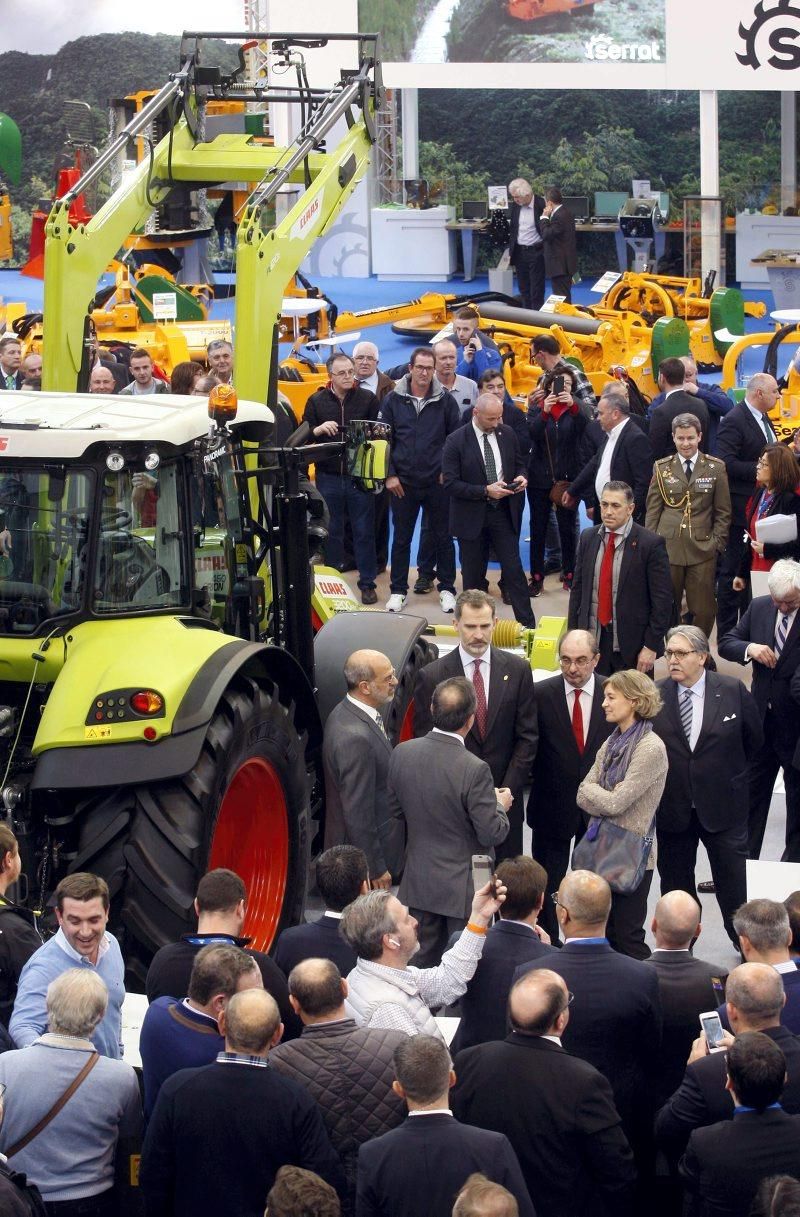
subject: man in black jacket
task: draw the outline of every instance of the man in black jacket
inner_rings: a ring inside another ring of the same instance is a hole
[[[598,638],[600,653],[599,671],[604,675],[627,668],[649,673],[664,649],[664,637],[669,627],[673,604],[673,593],[667,552],[664,539],[633,522],[634,501],[632,488],[625,483],[610,481],[603,488],[600,507],[602,525],[581,533],[569,601],[568,627],[588,630]]]
[[[716,454],[726,465],[731,498],[732,516],[728,545],[720,563],[717,594],[717,633],[719,639],[737,624],[742,594],[733,590],[733,579],[738,575],[744,549],[744,532],[746,528],[746,506],[756,487],[756,461],[766,445],[777,441],[777,436],[767,416],[777,403],[780,393],[775,378],[765,373],[756,373],[748,382],[744,400],[735,405],[722,420],[717,433]]]
[[[505,1134],[517,1154],[530,1195],[535,1198],[538,1217],[582,1217],[589,1211],[603,1217],[632,1216],[635,1171],[630,1147],[621,1126],[609,1082],[595,1067],[564,1050],[560,1042],[569,1022],[571,996],[563,979],[543,963],[542,968],[529,972],[513,986],[509,998],[510,1034],[501,1042],[482,1044],[458,1053],[454,1063],[458,1082],[453,1094],[453,1110],[456,1117],[470,1124]]]
[[[494,549],[500,564],[504,589],[510,600],[517,621],[527,628],[535,628],[535,618],[531,609],[527,584],[519,553],[519,523],[524,505],[525,463],[513,432],[501,423],[503,406],[492,393],[484,393],[477,398],[471,422],[455,431],[445,442],[442,457],[443,484],[450,496],[449,519],[450,531],[459,541],[464,590],[484,587],[490,549]]]
[[[693,1132],[679,1169],[687,1192],[698,1200],[702,1212],[714,1217],[748,1217],[754,1197],[762,1179],[777,1174],[796,1173],[800,1159],[800,1118],[787,1114],[779,1105],[784,1087],[786,1062],[781,1049],[769,1038],[757,1032],[740,1035],[727,1051],[727,1087],[736,1106],[733,1120]]]
[[[702,1031],[693,1043],[682,1081],[657,1114],[655,1128],[657,1145],[674,1161],[681,1155],[693,1130],[733,1118],[734,1104],[730,1094],[725,1088],[726,1061],[724,1052],[710,1053]],[[800,1040],[780,1023],[781,1013],[786,999],[780,975],[770,964],[744,963],[732,970],[726,983],[726,1002],[728,1018],[735,1035],[747,1032],[761,1032],[778,1044],[785,1056],[787,1079],[782,1102],[785,1109],[794,1114],[800,1113]],[[733,1042],[733,1037],[726,1034],[726,1046]]]
[[[315,866],[316,883],[325,909],[322,916],[315,921],[284,929],[278,937],[273,958],[287,978],[294,967],[310,958],[331,960],[345,976],[356,965],[357,955],[338,932],[343,909],[370,889],[370,880],[366,856],[360,848],[346,844],[338,844],[324,851],[317,859]]]
[[[670,768],[657,816],[658,865],[663,893],[677,888],[696,896],[695,866],[698,841],[702,841],[708,853],[716,894],[727,934],[737,950],[739,941],[733,926],[733,913],[747,898],[746,874],[748,810],[748,770],[764,741],[757,703],[740,680],[707,669],[710,647],[706,635],[696,626],[679,626],[668,632],[666,651],[670,677],[657,683],[664,703],[652,726],[666,746]]]
[[[658,384],[663,396],[661,403],[651,411],[648,437],[654,461],[673,456],[675,449],[672,432],[672,420],[679,415],[691,413],[699,420],[701,434],[700,447],[703,452],[708,451],[709,414],[704,402],[696,395],[691,395],[683,389],[686,369],[681,359],[673,357],[661,361],[658,373]]]
[[[442,451],[447,437],[460,426],[459,408],[454,397],[442,387],[434,374],[434,356],[429,347],[418,347],[411,353],[408,373],[381,402],[379,418],[392,427],[389,463],[386,487],[392,495],[393,538],[391,556],[390,596],[386,607],[389,612],[402,612],[407,597],[411,542],[420,511],[424,509],[436,546],[436,564],[441,609],[451,613],[455,606],[455,552],[447,517],[447,494],[442,483]]]
[[[545,272],[551,280],[552,293],[563,297],[567,303],[571,303],[571,290],[573,278],[578,267],[575,220],[571,211],[563,205],[563,196],[558,188],[552,187],[545,192],[545,203],[540,222],[542,237],[544,244]]]
[[[577,789],[591,767],[599,747],[613,729],[602,709],[602,681],[594,675],[600,658],[596,637],[587,630],[571,630],[562,636],[559,645],[560,674],[536,683],[538,743],[532,774],[526,817],[533,831],[532,853],[547,873],[547,887],[540,922],[552,940],[557,942],[559,930],[552,894],[557,891],[568,867],[572,840],[583,836],[584,820],[576,801]]]
[[[649,441],[642,428],[631,420],[627,392],[623,385],[613,382],[603,388],[597,407],[597,419],[606,437],[604,445],[598,449],[565,493],[563,502],[565,507],[576,508],[579,499],[584,499],[597,520],[599,501],[605,485],[610,481],[623,481],[632,488],[635,507],[634,518],[637,523],[644,523],[648,490],[652,473],[653,459]]]
[[[269,1058],[272,1067],[306,1087],[318,1104],[333,1146],[341,1158],[347,1181],[347,1197],[343,1212],[347,1215],[354,1210],[357,1156],[360,1145],[402,1124],[405,1113],[402,1100],[393,1089],[394,1074],[393,1057],[396,1048],[408,1038],[403,1031],[359,1027],[347,1014],[344,1003],[349,988],[335,965],[328,960],[308,959],[294,968],[289,977],[290,1000],[304,1027],[300,1039],[273,1048]]]
[[[793,762],[800,735],[800,706],[791,693],[792,681],[800,667],[800,563],[783,558],[774,564],[768,575],[769,596],[756,597],[738,623],[720,639],[718,646],[721,657],[744,664],[752,662],[752,693],[760,713],[764,732],[764,743],[751,765],[749,777],[749,857],[759,858],[767,821],[775,780],[782,767],[786,794],[786,844],[782,861],[800,862],[800,771]]]
[[[544,197],[535,194],[529,182],[522,178],[516,178],[509,183],[508,191],[511,201],[509,209],[510,241],[508,246],[511,263],[516,272],[523,307],[532,310],[541,310],[545,293],[545,270],[541,218],[545,205]]]
[[[359,1151],[356,1217],[382,1217],[389,1212],[395,1217],[450,1217],[455,1198],[470,1175],[478,1171],[507,1188],[517,1199],[520,1217],[536,1217],[516,1155],[504,1134],[463,1125],[454,1118],[448,1106],[448,1094],[456,1079],[445,1043],[431,1036],[419,1035],[408,1039],[395,1050],[395,1092],[406,1100],[410,1114],[400,1127],[362,1145]]]
[[[347,473],[346,458],[343,454],[316,462],[316,486],[326,501],[330,514],[329,534],[326,544],[326,554],[329,564],[341,568],[344,561],[344,540],[345,520],[350,519],[354,551],[359,573],[358,585],[362,593],[362,603],[370,605],[377,603],[375,584],[377,573],[375,534],[375,496],[358,488]],[[354,420],[374,420],[378,417],[379,403],[375,394],[356,385],[354,363],[346,354],[336,353],[329,358],[326,365],[330,379],[329,384],[310,396],[306,404],[303,419],[312,429],[311,443],[345,439],[350,422]]]

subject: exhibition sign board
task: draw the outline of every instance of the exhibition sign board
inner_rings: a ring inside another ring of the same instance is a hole
[[[636,89],[795,90],[800,79],[800,0],[648,0],[597,0],[593,5],[581,0],[418,0],[415,10],[409,6],[408,26],[384,37],[384,78],[390,87],[439,88]],[[373,31],[383,0],[358,0],[359,26],[364,33]]]

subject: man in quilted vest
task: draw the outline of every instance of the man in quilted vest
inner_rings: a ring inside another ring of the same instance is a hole
[[[299,1039],[280,1045],[270,1053],[270,1064],[305,1087],[318,1103],[331,1141],[344,1165],[348,1192],[343,1208],[343,1217],[354,1211],[358,1146],[402,1124],[405,1116],[404,1104],[391,1088],[394,1080],[393,1052],[408,1036],[401,1030],[361,1028],[347,1013],[344,1002],[349,988],[334,962],[320,958],[306,960],[295,966],[289,977],[290,1002],[305,1027]]]

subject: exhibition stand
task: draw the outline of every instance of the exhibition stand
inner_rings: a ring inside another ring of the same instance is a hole
[[[423,282],[446,282],[456,273],[457,260],[455,233],[448,228],[454,221],[454,208],[445,204],[422,209],[391,206],[372,208],[371,213],[372,270],[380,281],[416,279]]]
[[[743,289],[765,288],[772,285],[766,262],[756,261],[766,251],[781,251],[787,253],[800,251],[800,216],[767,215],[759,214],[737,214],[736,225],[736,277]],[[776,307],[783,307],[776,295]]]

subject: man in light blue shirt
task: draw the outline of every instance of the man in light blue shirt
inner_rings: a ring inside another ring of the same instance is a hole
[[[116,1060],[122,1057],[121,1028],[121,1008],[125,997],[124,966],[118,942],[107,930],[109,903],[109,888],[101,877],[77,871],[61,881],[56,890],[56,912],[59,928],[57,934],[34,953],[23,968],[9,1027],[10,1034],[18,1048],[26,1047],[45,1033],[47,1026],[46,996],[48,987],[55,978],[70,968],[93,968],[108,988],[108,1007],[91,1040],[100,1054]]]

